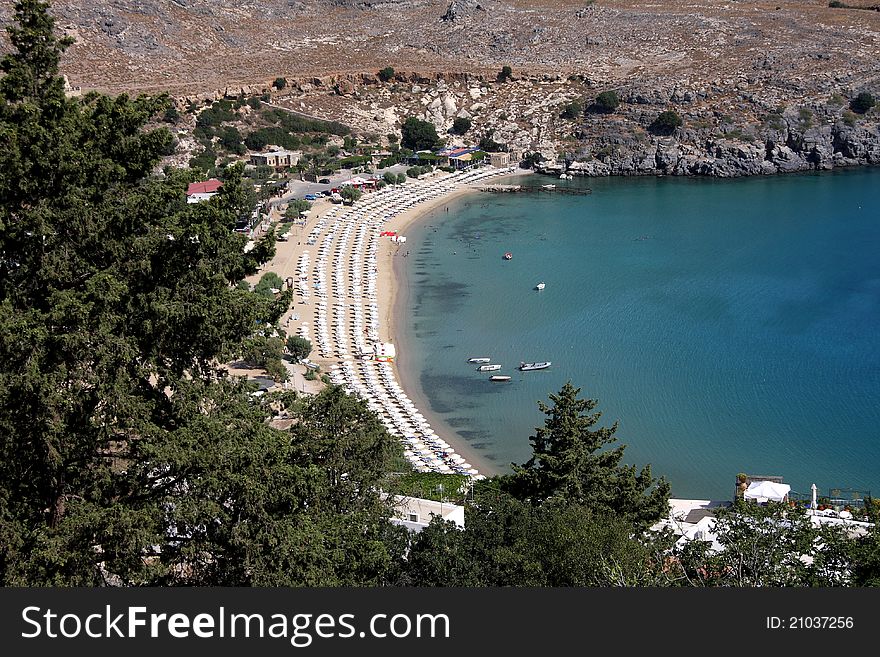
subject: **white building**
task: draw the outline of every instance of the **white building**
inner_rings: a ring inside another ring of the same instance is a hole
[[[425,499],[402,496],[393,496],[395,515],[391,520],[392,524],[401,525],[413,532],[420,532],[429,525],[433,517],[438,516],[447,521],[453,522],[458,528],[463,529],[465,525],[464,507],[456,504]]]

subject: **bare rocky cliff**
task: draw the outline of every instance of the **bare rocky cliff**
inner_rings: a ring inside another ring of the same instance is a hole
[[[275,77],[287,77],[292,83],[272,101],[302,112],[346,122],[365,134],[393,134],[407,115],[424,117],[445,133],[457,116],[472,119],[473,129],[462,139],[449,134],[451,142],[471,143],[486,135],[519,154],[530,150],[587,175],[653,173],[728,176],[878,163],[878,109],[859,117],[848,113],[847,103],[860,92],[880,93],[880,11],[829,8],[826,0],[757,0],[647,3],[627,0],[131,0],[57,0],[52,4],[58,27],[77,39],[62,63],[72,85],[112,92],[167,91],[180,98],[198,99],[268,90]],[[589,103],[603,90],[616,90],[622,102],[616,112],[563,118],[563,109],[571,102]],[[676,110],[684,124],[670,137],[654,137],[645,128],[664,110]],[[375,73],[390,64],[397,72],[394,80],[381,84]],[[503,84],[494,79],[503,65],[513,67],[513,79]],[[11,3],[0,3],[0,21],[9,21]]]

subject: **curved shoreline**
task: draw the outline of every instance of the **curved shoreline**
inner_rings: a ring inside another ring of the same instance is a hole
[[[482,474],[495,475],[501,472],[498,465],[488,460],[470,445],[433,409],[427,392],[422,387],[419,374],[412,365],[405,365],[406,359],[401,363],[400,356],[411,349],[411,339],[406,318],[410,287],[409,273],[404,266],[404,258],[392,258],[387,277],[382,276],[379,291],[380,307],[384,307],[383,316],[383,326],[388,332],[384,337],[396,344],[398,355],[393,366],[396,377],[403,388],[434,427],[438,428],[453,448],[475,466]],[[386,226],[401,233],[413,227],[423,225],[436,211],[454,201],[479,191],[476,187],[466,185],[398,215],[388,222]],[[521,172],[499,172],[500,177],[520,177],[533,175],[532,171],[525,170]],[[385,253],[391,255],[392,248],[387,248]]]
[[[275,257],[271,264],[294,274],[286,279],[301,300],[291,306],[285,327],[297,321],[296,333],[310,340],[318,338],[313,344],[314,364],[325,367],[331,381],[365,400],[391,434],[403,443],[405,456],[417,471],[455,472],[478,478],[486,477],[467,458],[477,461],[484,472],[496,470],[457,437],[450,443],[443,438],[456,433],[432,413],[431,421],[419,410],[431,407],[410,369],[397,367],[395,349],[390,350],[383,343],[395,344],[393,336],[405,326],[397,316],[397,288],[408,283],[393,260],[405,259],[403,230],[458,196],[474,192],[488,179],[517,173],[515,167],[500,169],[481,169],[472,172],[431,176],[403,187],[369,195],[349,208],[323,207],[305,223],[312,226],[308,236]],[[408,384],[408,391],[400,385],[401,371]],[[442,435],[434,431],[432,422],[440,426]],[[420,404],[409,397],[413,391]]]
[[[420,373],[409,359],[402,362],[398,359],[394,366],[396,375],[401,385],[434,427],[442,433],[450,444],[482,473],[489,476],[501,473],[498,467],[488,461],[456,433],[433,408],[427,393],[422,387]],[[410,278],[403,258],[396,258],[393,263],[391,285],[392,291],[390,305],[392,318],[389,325],[393,327],[395,342],[398,348],[398,354],[412,353],[412,337],[409,333],[409,325],[406,320],[408,305],[411,294]],[[444,198],[412,219],[406,224],[407,228],[423,224],[441,207],[446,204],[469,194],[472,190],[462,190]]]

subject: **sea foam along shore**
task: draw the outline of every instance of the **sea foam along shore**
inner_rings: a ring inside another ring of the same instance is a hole
[[[397,371],[391,363],[377,361],[368,356],[376,342],[388,341],[394,329],[391,323],[394,295],[392,257],[389,252],[387,265],[380,265],[379,246],[391,244],[380,232],[393,229],[400,231],[418,216],[412,209],[419,204],[421,212],[431,205],[449,201],[451,193],[473,190],[472,185],[490,177],[513,174],[515,169],[484,168],[471,172],[437,175],[398,187],[387,188],[369,195],[349,209],[336,207],[321,216],[307,237],[306,246],[318,246],[313,267],[308,250],[300,252],[297,268],[296,290],[303,303],[315,298],[313,328],[305,321],[297,328],[299,334],[312,340],[312,330],[318,355],[314,360],[328,370],[332,382],[363,398],[391,433],[402,441],[405,455],[417,470],[465,474],[475,477],[484,476],[435,431],[398,382]],[[385,322],[380,322],[380,302],[385,308]]]

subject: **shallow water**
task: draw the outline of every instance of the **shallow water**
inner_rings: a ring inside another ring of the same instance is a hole
[[[628,445],[624,461],[651,467],[671,480],[676,497],[729,498],[737,472],[782,475],[799,492],[841,486],[880,490],[880,265],[880,170],[720,181],[649,178],[578,180],[569,184],[592,187],[592,196],[474,194],[435,211],[408,232],[407,288],[403,367],[416,373],[433,415],[499,470],[530,457],[529,437],[543,420],[536,404],[570,380],[598,401],[605,422],[619,421],[618,438]],[[471,356],[491,356],[514,381],[495,385],[465,361]],[[522,361],[552,360],[550,370],[521,373],[514,368]],[[546,290],[533,289],[542,280]]]

